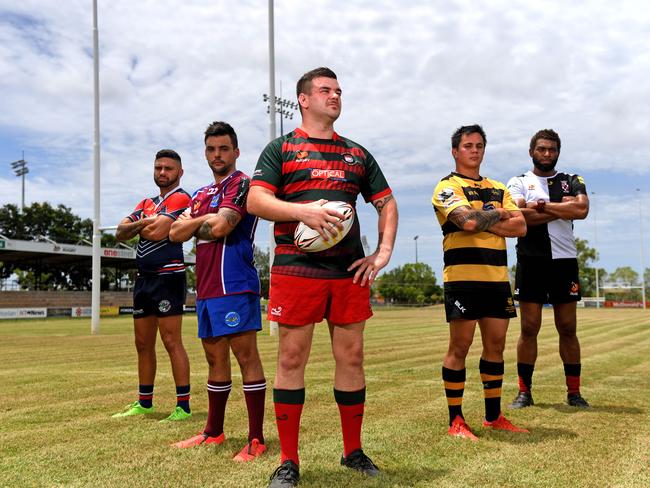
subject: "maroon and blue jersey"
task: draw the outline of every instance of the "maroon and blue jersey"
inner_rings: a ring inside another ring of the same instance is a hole
[[[207,241],[196,238],[196,266],[197,300],[246,293],[260,294],[260,282],[254,263],[253,240],[258,218],[249,214],[246,209],[246,203],[250,182],[249,177],[240,171],[236,171],[217,184],[213,183],[197,190],[192,197],[191,216],[197,217],[211,213],[216,213],[222,208],[229,208],[239,213],[242,218],[230,234],[220,239]]]
[[[392,194],[391,190],[376,160],[367,150],[358,144],[335,133],[331,139],[319,139],[311,137],[300,128],[271,142],[260,155],[252,181],[252,185],[259,185],[272,191],[278,199],[295,203],[308,203],[322,199],[347,202],[355,207],[359,193],[368,203]],[[294,232],[299,222],[277,222],[274,227],[275,251],[272,273],[315,278],[346,278],[355,274],[346,270],[354,261],[364,256],[360,235],[359,220],[355,212],[355,220],[349,232],[342,241],[332,248],[318,252],[304,252],[294,244]]]
[[[171,242],[167,237],[159,241],[151,241],[140,236],[136,251],[136,262],[139,274],[158,274],[185,273],[185,267],[182,243]],[[163,197],[159,196],[142,200],[127,218],[132,222],[145,218],[163,215],[175,220],[190,206],[191,200],[190,195],[179,187]]]

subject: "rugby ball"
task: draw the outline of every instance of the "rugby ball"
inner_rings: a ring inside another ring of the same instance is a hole
[[[348,203],[341,201],[330,201],[323,204],[323,207],[332,209],[344,215],[344,218],[341,220],[343,227],[342,231],[335,227],[332,228],[333,233],[331,233],[328,240],[324,240],[319,233],[302,222],[297,226],[294,235],[294,242],[297,247],[303,251],[310,252],[316,252],[328,249],[339,243],[347,235],[353,224],[354,220],[354,208]]]

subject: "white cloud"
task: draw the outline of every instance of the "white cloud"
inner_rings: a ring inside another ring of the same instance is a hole
[[[395,264],[413,259],[413,235],[421,234],[422,255],[439,260],[439,232],[430,207],[430,194],[436,181],[452,169],[448,139],[457,125],[478,122],[484,125],[489,139],[484,174],[504,180],[529,168],[527,146],[531,134],[542,127],[554,127],[563,138],[562,169],[587,175],[590,188],[621,206],[622,215],[633,215],[635,200],[618,196],[627,193],[626,177],[634,178],[635,184],[650,194],[650,160],[648,154],[650,54],[646,50],[650,13],[641,2],[536,3],[499,1],[479,4],[442,1],[395,2],[358,0],[337,4],[320,0],[297,2],[278,0],[276,4],[276,77],[283,82],[283,96],[293,99],[296,79],[313,66],[328,65],[338,73],[344,92],[344,110],[336,130],[366,146],[378,159],[393,186],[401,206],[400,247],[395,254]],[[182,154],[186,171],[184,185],[190,190],[210,180],[202,153],[202,131],[211,120],[228,120],[236,127],[242,147],[241,168],[250,173],[268,137],[268,121],[260,95],[268,91],[267,2],[197,2],[100,0],[102,175],[102,223],[115,223],[144,196],[154,192],[150,167],[156,150],[171,146]],[[10,162],[25,148],[30,165],[27,199],[66,204],[85,217],[92,215],[92,22],[90,2],[78,0],[64,2],[25,0],[0,9],[0,156]],[[634,263],[617,240],[617,220],[603,220],[602,256],[613,265]],[[5,203],[18,201],[17,181],[3,164],[0,175]],[[365,227],[370,239],[375,225],[371,208]],[[590,223],[577,224],[578,232]]]

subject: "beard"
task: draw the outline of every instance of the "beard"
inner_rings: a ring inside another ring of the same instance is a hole
[[[535,167],[542,172],[548,172],[553,171],[557,163],[558,159],[558,157],[552,160],[548,163],[544,163],[542,162],[538,159],[532,156],[532,160]]]
[[[154,178],[155,183],[158,187],[162,189],[164,188],[168,188],[173,185],[177,183],[178,179],[160,180],[162,179]]]

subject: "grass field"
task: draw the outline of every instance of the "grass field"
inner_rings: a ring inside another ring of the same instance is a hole
[[[333,365],[326,326],[319,326],[307,372],[307,396],[301,432],[301,487],[557,486],[562,487],[650,486],[650,311],[579,309],[579,332],[583,356],[583,394],[595,408],[580,412],[565,405],[564,377],[550,312],[545,312],[534,384],[536,406],[507,414],[516,424],[531,429],[531,435],[493,432],[482,428],[483,402],[478,369],[480,342],[478,334],[468,360],[468,377],[464,405],[465,417],[480,438],[478,444],[446,436],[447,415],[440,375],[441,362],[447,343],[447,328],[440,308],[377,310],[366,331],[366,366],[368,393],[364,430],[364,448],[384,471],[380,479],[367,479],[338,466],[341,450],[340,427],[332,392]],[[61,486],[151,487],[170,486],[263,487],[280,459],[270,391],[267,395],[266,435],[270,453],[254,463],[240,466],[230,459],[246,442],[246,417],[240,377],[235,375],[227,413],[225,445],[182,450],[171,449],[168,444],[201,431],[207,415],[206,367],[199,340],[195,338],[196,318],[188,315],[184,323],[185,342],[192,363],[193,419],[171,425],[158,423],[175,405],[169,361],[160,343],[155,401],[158,413],[146,418],[113,419],[109,416],[135,399],[137,376],[130,318],[103,319],[100,336],[89,336],[90,320],[0,321],[0,487]],[[516,394],[515,345],[519,320],[512,322],[507,347],[504,405]],[[258,339],[269,385],[274,375],[276,342],[265,327]]]

